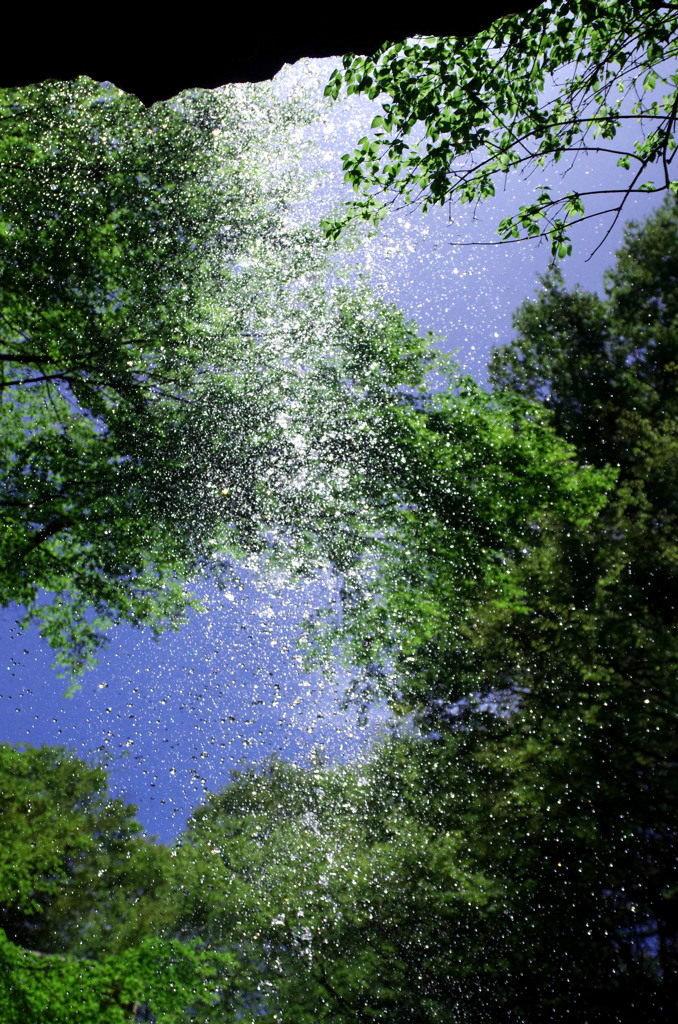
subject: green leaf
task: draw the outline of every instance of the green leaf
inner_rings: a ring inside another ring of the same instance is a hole
[[[600,169],[600,192],[606,192],[605,173],[593,139],[614,140],[624,114],[623,98],[640,75],[645,89],[631,110],[639,123],[635,148],[640,159],[653,160],[672,146],[675,82],[663,72],[667,59],[678,54],[673,43],[678,27],[678,11],[672,6],[659,10],[652,0],[639,0],[630,7],[619,4],[598,5],[587,0],[564,0],[563,4],[545,8],[541,4],[467,39],[440,39],[434,45],[414,44],[384,45],[376,58],[360,62],[360,75],[374,75],[379,91],[387,97],[389,139],[377,156],[356,153],[356,168],[363,189],[368,192],[380,187],[423,208],[435,203],[492,199],[497,183],[484,183],[474,191],[467,183],[475,171],[491,178],[520,166],[522,173],[557,165],[565,155],[579,161],[589,152]],[[400,175],[389,173],[397,144],[423,121],[422,139],[411,147],[409,162]],[[464,153],[471,165],[461,175],[455,161]],[[553,203],[570,203],[570,195],[554,195]],[[630,169],[630,157],[620,156],[618,166]],[[577,205],[569,207],[567,217],[578,214]],[[612,200],[622,206],[624,193]],[[495,163],[486,164],[486,153]]]

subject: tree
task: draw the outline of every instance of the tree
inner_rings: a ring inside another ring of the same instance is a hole
[[[366,543],[357,544],[349,531],[344,549],[334,549],[333,558],[340,577],[339,599],[325,617],[326,637],[318,626],[309,635],[309,644],[330,653],[339,636],[344,636],[346,663],[362,668],[355,678],[354,695],[370,702],[377,694],[404,706],[419,705],[426,687],[418,662],[421,648],[466,616],[468,609],[489,589],[497,601],[513,604],[517,599],[512,563],[533,545],[550,517],[572,525],[589,523],[602,506],[616,471],[576,465],[569,446],[550,429],[539,406],[517,395],[490,396],[472,380],[458,377],[453,364],[438,364],[445,383],[442,390],[408,395],[399,384],[402,374],[399,340],[404,334],[385,330],[385,317],[374,320],[363,315],[352,344],[359,344],[360,360],[351,371],[356,402],[352,413],[356,443],[369,471],[361,485],[362,509],[359,522],[366,531]]]
[[[135,817],[136,809],[108,796],[106,770],[101,766],[90,766],[61,748],[26,748],[21,750],[4,743],[0,748],[0,771],[2,775],[2,856],[0,925],[10,940],[36,951],[55,953],[76,952],[90,956],[107,949],[123,949],[133,936],[139,938],[152,931],[151,903],[155,902],[156,917],[167,885],[167,850],[147,842]],[[132,897],[138,890],[145,893],[144,918]]]
[[[180,875],[202,880],[175,893],[177,935],[206,935],[216,947],[238,953],[240,981],[214,1010],[215,1019],[295,1021],[416,1020],[537,1024],[585,1018],[612,1024],[668,1020],[676,1010],[678,916],[676,910],[675,590],[668,585],[675,560],[675,297],[678,209],[674,199],[642,225],[630,225],[603,298],[566,290],[557,274],[516,315],[517,340],[497,352],[490,366],[496,394],[482,396],[470,386],[393,405],[376,397],[375,438],[390,438],[382,457],[393,473],[392,539],[383,538],[382,565],[397,567],[365,584],[365,642],[399,624],[399,681],[366,674],[375,686],[391,686],[391,701],[416,720],[358,764],[330,767],[317,758],[305,769],[275,762],[243,773],[196,811],[175,853]],[[367,321],[360,336],[362,349],[380,336]],[[376,448],[370,456],[377,480],[383,473]]]
[[[517,340],[496,351],[491,366],[493,397],[469,389],[392,404],[375,401],[376,438],[390,438],[382,457],[393,473],[392,539],[383,540],[382,564],[394,569],[364,584],[364,642],[400,625],[398,679],[366,673],[374,686],[389,686],[392,704],[410,714],[409,723],[358,764],[329,766],[316,756],[306,768],[274,762],[244,772],[197,809],[175,851],[179,877],[201,879],[174,892],[175,934],[189,940],[201,936],[239,958],[238,984],[225,991],[212,1019],[291,1021],[413,1020],[537,1024],[589,1019],[609,1024],[670,1020],[677,1007],[676,814],[677,810],[675,588],[670,586],[676,542],[675,317],[678,252],[678,207],[673,199],[642,225],[630,225],[603,298],[565,289],[557,273],[516,314]],[[360,337],[362,347],[388,336],[367,322]],[[383,473],[376,448],[370,456],[377,480]]]
[[[519,631],[525,637],[541,631],[541,645],[528,641],[533,652],[529,686],[532,719],[570,717],[570,736],[577,737],[575,722],[584,720],[586,740],[581,737],[571,755],[607,840],[606,888],[618,916],[617,943],[630,973],[650,957],[649,974],[655,973],[657,1015],[678,1001],[678,922],[675,884],[677,783],[675,738],[677,649],[675,583],[678,536],[676,458],[676,270],[678,266],[678,207],[671,199],[642,224],[629,224],[615,267],[608,273],[602,302],[579,290],[567,294],[558,278],[547,280],[542,295],[518,311],[516,343],[496,352],[491,371],[496,386],[540,394],[551,410],[555,429],[575,443],[582,459],[599,464],[609,460],[619,465],[618,483],[590,535],[558,538],[561,576],[545,587],[543,569],[536,568],[532,586],[543,586],[545,608]],[[557,699],[541,683],[546,649],[557,632],[557,658],[549,658],[548,672],[560,678]],[[562,709],[555,716],[554,698]]]
[[[187,519],[188,490],[181,478],[181,452],[168,450],[173,426],[188,447],[197,443],[191,405],[198,397],[200,378],[221,351],[214,334],[217,323],[205,321],[207,258],[227,257],[232,232],[237,235],[249,212],[235,217],[239,170],[232,157],[222,172],[233,177],[234,192],[220,210],[217,192],[208,178],[219,117],[214,105],[198,97],[147,114],[133,98],[83,79],[75,83],[7,91],[2,97],[2,328],[3,604],[11,600],[27,606],[69,670],[76,672],[89,663],[107,625],[120,619],[156,627],[183,614],[188,600],[182,586],[200,554],[180,541],[167,508],[163,522],[157,512],[163,479],[175,491],[177,517]],[[203,467],[223,455],[223,431],[210,451],[205,444]],[[218,510],[204,505],[194,521],[204,527]],[[40,589],[54,594],[53,604],[37,598]]]
[[[496,557],[492,551],[524,531],[526,511],[550,502],[595,507],[605,483],[569,464],[567,452],[514,400],[501,409],[455,370],[401,313],[362,291],[325,287],[326,248],[309,227],[289,228],[282,221],[291,188],[284,178],[263,191],[243,166],[257,136],[279,133],[297,109],[276,115],[256,107],[232,144],[230,122],[218,98],[194,95],[162,111],[142,112],[133,99],[84,81],[57,89],[45,86],[4,97],[8,131],[0,154],[5,162],[2,389],[2,602],[23,604],[72,676],[91,664],[110,627],[121,621],[160,629],[179,622],[192,602],[185,583],[199,574],[230,578],[235,558],[266,555],[298,574],[329,570],[342,576],[345,627],[357,637],[350,653],[366,665],[376,661],[386,635],[397,646],[413,621],[434,623],[416,595],[434,568],[434,550],[455,552],[459,593]],[[379,574],[399,591],[390,627],[383,602],[371,599]],[[447,384],[449,395],[431,395],[427,375],[438,370]],[[423,553],[415,507],[429,516],[428,550]],[[527,487],[522,505],[499,497],[520,480]],[[536,444],[543,456],[535,471],[531,452]]]
[[[179,622],[193,602],[185,584],[201,573],[228,573],[229,555],[258,552],[267,546],[266,532],[281,523],[293,530],[299,505],[300,455],[292,381],[300,382],[327,326],[320,303],[321,284],[301,308],[300,274],[322,268],[326,253],[309,228],[286,227],[282,218],[294,192],[290,177],[278,169],[264,189],[256,176],[256,164],[266,162],[260,139],[273,137],[308,116],[301,101],[273,108],[265,88],[226,102],[215,95],[193,94],[151,111],[117,90],[84,80],[4,92],[0,112],[3,121],[0,302],[2,564],[0,602],[22,604],[57,652],[58,662],[75,677],[93,661],[111,626],[122,621],[159,630]]]
[[[255,107],[251,125],[238,122],[239,146],[231,142],[231,125],[217,97],[190,96],[165,110],[143,112],[133,99],[84,80],[61,88],[42,86],[3,98],[7,130],[0,154],[4,162],[2,300],[2,480],[0,499],[4,522],[0,578],[2,602],[23,604],[72,676],[91,664],[110,627],[121,621],[160,629],[180,621],[192,602],[185,583],[201,574],[228,578],[235,558],[265,554],[299,574],[327,569],[343,575],[347,624],[372,635],[383,608],[366,596],[368,575],[384,571],[394,581],[403,568],[403,551],[395,526],[405,528],[406,506],[425,503],[444,531],[453,525],[460,580],[484,559],[481,549],[502,531],[490,524],[500,511],[479,500],[475,478],[491,448],[506,449],[498,474],[531,478],[530,431],[545,437],[539,426],[524,427],[525,441],[507,441],[518,411],[494,412],[478,389],[464,381],[465,397],[432,398],[426,376],[438,368],[454,390],[455,372],[403,316],[368,293],[325,288],[326,249],[308,228],[289,228],[282,222],[290,184],[281,179],[265,194],[243,169],[252,137],[281,131],[286,123]],[[559,449],[542,467],[560,495],[565,452]],[[423,563],[412,554],[408,592],[413,600]],[[460,484],[449,496],[445,478],[454,468]],[[422,464],[412,476],[410,459]]]
[[[186,1021],[185,1008],[209,1007],[217,997],[217,980],[226,985],[232,958],[162,935],[173,878],[171,851],[144,838],[134,808],[108,796],[106,769],[89,765],[62,748],[16,748],[0,745],[0,822],[2,858],[0,862],[0,1002],[3,1020],[38,1024],[48,1018],[56,1024],[130,1021],[145,1002],[166,1021]]]
[[[613,216],[607,233],[621,215],[628,197],[638,191],[677,191],[672,175],[678,93],[674,68],[677,9],[673,1],[633,0],[629,5],[607,0],[561,0],[500,20],[473,38],[429,38],[384,45],[373,58],[346,55],[343,72],[334,71],[325,93],[337,99],[342,84],[373,99],[384,97],[384,112],[371,122],[375,133],[361,139],[355,152],[344,157],[345,177],[362,196],[350,202],[348,214],[325,225],[329,235],[336,235],[355,215],[377,222],[398,199],[427,206],[454,200],[471,204],[487,200],[510,172],[527,175],[536,168],[571,164],[585,154],[608,155],[631,175],[625,187],[611,188],[604,182],[581,192],[539,181],[535,199],[501,221],[497,231],[503,241],[547,236],[554,257],[571,253],[569,227],[592,217]],[[619,134],[622,126],[635,120],[641,129],[630,147]],[[585,213],[598,196],[609,197],[608,207]],[[420,127],[424,128],[421,141],[410,142]]]
[[[216,957],[207,951],[201,953],[172,940],[148,939],[114,957],[104,956],[95,960],[37,953],[23,950],[8,941],[0,929],[0,1007],[6,1024],[42,1024],[46,1019],[55,1024],[119,1024],[160,1019],[168,1024],[206,1019],[219,994],[218,978],[223,984],[225,956]]]
[[[249,769],[199,807],[179,843],[176,860],[203,879],[201,888],[185,887],[179,895],[180,922],[187,935],[205,935],[218,947],[236,948],[240,961],[243,988],[235,1002],[231,991],[212,1019],[305,1021],[436,1020],[464,1005],[466,985],[479,997],[484,986],[472,984],[474,970],[482,973],[479,908],[486,904],[494,888],[472,866],[457,835],[440,830],[438,790],[426,790],[442,776],[431,770],[440,753],[432,746],[413,743],[379,751],[367,764],[331,767],[317,758],[307,767],[273,761],[259,770]],[[480,998],[475,1008],[479,1015],[493,1000]]]
[[[601,299],[578,289],[568,293],[557,273],[547,277],[537,298],[524,304],[516,316],[517,339],[494,354],[490,371],[495,390],[540,399],[556,431],[575,445],[581,463],[618,466],[618,476],[605,507],[587,527],[566,526],[555,517],[545,520],[540,534],[511,564],[515,601],[497,601],[490,588],[461,621],[451,617],[448,629],[419,652],[421,691],[429,697],[418,712],[427,729],[443,738],[458,729],[471,729],[477,736],[474,760],[486,773],[486,797],[478,800],[474,833],[487,842],[483,869],[505,889],[512,921],[507,954],[513,977],[529,975],[535,982],[522,1020],[565,1019],[580,1012],[600,1021],[664,1020],[677,1006],[676,822],[678,797],[675,738],[676,694],[676,516],[675,285],[678,262],[678,213],[673,199],[641,225],[630,225]]]

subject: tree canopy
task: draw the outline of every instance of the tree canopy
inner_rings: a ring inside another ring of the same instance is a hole
[[[359,469],[373,466],[374,495],[396,495],[367,528],[370,546],[337,551],[367,682],[387,693],[400,715],[389,737],[350,765],[329,765],[317,751],[305,766],[273,761],[235,773],[228,787],[205,798],[170,852],[141,837],[132,809],[108,797],[104,769],[87,765],[63,751],[1,748],[0,1005],[9,1022],[125,1020],[135,1011],[165,1021],[338,1022],[459,1020],[460,1024],[563,1024],[574,1019],[611,1024],[664,1024],[678,1008],[676,644],[676,282],[678,278],[678,204],[672,199],[643,224],[630,225],[601,297],[566,287],[553,272],[515,314],[516,340],[496,350],[491,362],[492,396],[461,382],[442,399],[426,393],[396,404],[387,396],[399,374],[387,343],[402,336],[402,322],[376,305],[357,330],[352,298],[344,309],[357,350],[352,386],[364,404],[347,405],[353,430],[340,433],[346,446],[367,414],[374,415],[375,439]],[[373,493],[346,486],[328,507],[345,525],[353,497]],[[378,637],[391,641],[392,674],[377,659]],[[369,371],[380,339],[383,392]],[[335,367],[325,378],[329,387],[346,388]],[[381,492],[382,458],[390,467],[389,488]]]
[[[594,514],[606,485],[604,476],[577,469],[566,448],[520,400],[494,401],[456,371],[401,313],[363,289],[328,288],[327,249],[312,226],[295,227],[286,214],[293,191],[280,168],[265,189],[256,173],[269,169],[259,136],[275,141],[287,122],[306,116],[294,104],[277,107],[196,94],[149,112],[118,91],[83,80],[54,88],[51,84],[4,94],[1,308],[2,426],[0,505],[3,517],[0,600],[23,605],[72,677],[93,662],[111,627],[123,621],[157,630],[179,623],[193,602],[188,586],[199,574],[230,579],[235,558],[267,556],[297,575],[330,570],[343,579],[342,630],[353,634],[352,655],[367,665],[432,618],[418,600],[419,582],[435,572],[436,551],[455,551],[456,576],[443,585],[460,590],[497,568],[497,551],[517,544],[527,524],[550,505],[575,518]],[[438,371],[446,391],[430,391],[430,374]]]
[[[325,93],[337,99],[342,86],[381,101],[385,110],[372,121],[373,133],[361,139],[355,152],[344,157],[345,178],[361,196],[348,204],[348,212],[325,225],[331,236],[356,215],[376,222],[398,201],[428,206],[450,202],[477,203],[490,199],[509,173],[525,177],[538,168],[563,167],[562,184],[536,177],[535,198],[498,223],[498,233],[503,241],[546,236],[555,257],[571,253],[570,227],[591,217],[609,216],[607,232],[620,216],[629,197],[639,191],[677,191],[672,165],[676,147],[677,80],[675,70],[677,9],[674,1],[558,0],[500,20],[471,38],[433,37],[386,44],[372,57],[344,56],[343,71],[334,71]],[[601,175],[587,190],[567,190],[566,169],[586,154],[595,154]],[[610,182],[615,166],[629,172],[625,180]],[[629,143],[628,125],[636,127],[634,139]]]
[[[99,1024],[158,1018],[141,1015],[150,1003],[165,1021],[189,1019],[184,1011],[190,1004],[193,1014],[211,1006],[221,986],[227,986],[234,959],[225,951],[217,954],[197,943],[184,943],[162,932],[173,878],[170,851],[145,838],[135,815],[137,809],[109,796],[107,772],[102,765],[89,765],[62,747],[14,748],[0,744],[0,823],[2,858],[0,864],[0,1011],[6,1024],[43,1024]]]
[[[178,623],[194,602],[186,585],[200,573],[228,574],[231,559],[271,548],[271,532],[301,532],[322,522],[324,536],[332,532],[320,489],[341,487],[331,459],[320,458],[338,433],[317,428],[332,421],[324,378],[339,361],[346,318],[325,297],[324,282],[305,286],[300,279],[323,268],[326,248],[310,229],[288,226],[285,215],[295,194],[290,173],[268,167],[262,139],[277,142],[286,125],[305,118],[304,103],[274,104],[266,87],[231,96],[192,94],[149,112],[115,88],[82,80],[3,93],[0,352],[2,433],[0,503],[3,520],[0,602],[22,604],[55,650],[67,674],[76,675],[92,663],[111,626],[122,621],[159,630]],[[332,397],[345,402],[350,396],[337,372]],[[410,358],[408,383],[415,387],[423,370]],[[316,435],[312,465],[306,451],[312,433]]]
[[[222,120],[217,103],[197,97],[147,113],[133,97],[83,79],[56,87],[48,84],[3,93],[1,326],[3,575],[1,600],[26,606],[70,672],[89,664],[108,624],[120,620],[155,626],[182,616],[188,600],[182,584],[201,559],[205,536],[223,510],[228,481],[235,475],[244,492],[246,476],[236,470],[238,418],[228,432],[205,429],[196,409],[205,407],[204,374],[212,368],[210,385],[227,407],[252,405],[237,388],[236,375],[224,376],[236,341],[213,310],[208,320],[207,308],[224,275],[208,276],[217,259],[233,261],[246,247],[235,248],[233,239],[246,236],[250,208],[235,198],[245,187],[235,153],[223,154],[220,170],[232,187],[222,199],[215,169]],[[197,458],[198,444],[202,452],[188,479],[189,460]],[[220,466],[220,488],[208,484]],[[181,539],[181,531],[191,532],[192,545]]]

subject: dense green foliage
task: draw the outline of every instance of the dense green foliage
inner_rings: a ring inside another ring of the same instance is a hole
[[[229,960],[224,954],[200,953],[174,940],[146,939],[114,956],[107,954],[92,960],[23,950],[7,941],[0,929],[0,1011],[5,1024],[108,1024],[124,1024],[131,1021],[156,1019],[159,1011],[162,1020],[169,1023],[199,1019],[193,1014],[208,1013],[219,992]]]
[[[672,0],[557,0],[500,20],[472,38],[432,38],[385,44],[373,58],[346,55],[343,72],[335,71],[325,92],[336,99],[344,82],[349,94],[361,91],[372,99],[381,98],[385,111],[372,122],[374,133],[361,139],[355,152],[344,157],[345,177],[362,196],[350,203],[348,215],[326,225],[333,236],[356,214],[377,222],[398,198],[426,206],[454,200],[467,203],[490,199],[507,174],[563,163],[567,167],[587,153],[594,153],[604,176],[605,153],[612,162],[604,178],[585,191],[571,191],[540,178],[535,199],[499,223],[498,232],[503,240],[547,236],[554,256],[570,254],[569,226],[606,212],[618,217],[628,196],[637,191],[676,190],[671,167],[676,145],[677,78],[675,72],[677,6]],[[615,165],[630,172],[627,184],[609,184]],[[640,128],[630,145],[620,129],[636,120]]]
[[[145,111],[135,98],[84,79],[2,92],[0,317],[2,516],[1,600],[26,606],[70,673],[90,663],[110,624],[121,620],[159,628],[182,617],[188,602],[184,581],[204,563],[210,538],[225,518],[251,526],[253,494],[251,437],[265,410],[255,411],[251,382],[237,379],[255,356],[222,293],[237,258],[243,259],[253,236],[252,213],[257,208],[257,229],[276,219],[243,173],[243,153],[251,154],[254,128],[243,119],[238,144],[221,143],[225,106],[213,97],[198,95]],[[237,306],[246,320],[254,305],[243,300]]]
[[[295,196],[294,179],[278,168],[264,187],[267,145],[277,145],[281,131],[306,117],[303,105],[274,103],[263,87],[228,96],[195,93],[146,112],[134,98],[86,80],[3,92],[0,155],[3,183],[0,217],[0,418],[1,604],[23,604],[71,676],[91,664],[113,625],[177,626],[193,601],[186,585],[202,574],[228,578],[234,557],[273,552],[294,572],[310,571],[309,560],[340,563],[349,517],[355,522],[368,453],[351,435],[369,400],[355,388],[358,375],[365,372],[360,319],[382,325],[383,393],[393,395],[396,383],[416,392],[432,360],[413,327],[366,296],[361,306],[327,296],[324,282],[325,246],[309,228],[289,226],[285,217]]]
[[[533,615],[488,625],[482,644],[485,664],[498,665],[526,688],[523,730],[540,748],[529,771],[538,770],[544,798],[553,806],[556,794],[568,825],[571,848],[597,885],[599,927],[615,937],[619,997],[657,1018],[673,1014],[678,1002],[678,912],[676,883],[678,800],[676,731],[678,648],[676,586],[678,555],[677,308],[678,206],[671,200],[643,225],[629,225],[615,268],[609,273],[603,301],[580,291],[567,294],[557,279],[546,280],[544,294],[518,311],[516,343],[495,354],[491,372],[496,386],[543,396],[556,430],[575,444],[581,460],[600,465],[607,461],[620,466],[617,487],[597,521],[586,532],[555,534],[543,552],[521,569]],[[588,900],[578,901],[586,913]]]
[[[169,850],[142,837],[134,808],[108,796],[106,770],[101,766],[90,766],[61,748],[15,749],[6,744],[0,746],[0,1013],[6,1024],[97,1024],[129,1021],[147,1003],[167,1021],[184,1021],[186,1006],[197,1012],[212,1005],[221,987],[228,984],[234,958],[227,952],[210,951],[201,943],[186,943],[163,933],[168,916],[167,902],[172,889],[172,860]]]
[[[312,616],[307,636],[312,655],[327,654],[324,664],[329,672],[340,638],[346,663],[361,667],[355,682],[372,699],[379,690],[380,665],[395,658],[403,668],[401,683],[409,686],[407,667],[418,649],[455,613],[462,614],[472,596],[489,585],[505,600],[512,600],[513,583],[506,562],[526,544],[543,518],[556,515],[565,523],[587,523],[604,502],[615,472],[578,467],[569,446],[549,429],[538,406],[515,395],[497,400],[468,378],[460,378],[445,357],[435,356],[429,340],[422,340],[400,314],[365,295],[348,298],[343,307],[342,363],[323,371],[325,386],[335,391],[337,416],[328,422],[313,411],[329,458],[339,461],[339,487],[318,489],[318,521],[324,514],[339,525],[329,536],[324,528],[307,533],[312,558],[327,552],[341,583],[337,604]],[[437,370],[440,391],[426,391],[426,369]],[[350,403],[346,398],[346,377],[350,383]]]
[[[133,936],[152,933],[153,922],[144,922],[137,907],[127,907],[127,899],[139,889],[146,894],[145,917],[149,917],[149,895],[157,902],[161,897],[162,864],[168,852],[145,842],[135,816],[135,809],[107,796],[107,774],[102,766],[89,767],[58,748],[28,748],[19,752],[4,744],[0,749],[2,855],[1,880],[2,892],[1,925],[10,940],[42,952],[76,950],[88,955],[112,944],[121,950]]]
[[[179,846],[178,863],[197,864],[205,882],[198,893],[189,893],[184,904],[184,926],[218,944],[237,934],[245,986],[244,1005],[230,1001],[213,1019],[228,1020],[236,1008],[246,1021],[263,1021],[444,1020],[443,1008],[458,1013],[472,992],[464,990],[480,966],[482,912],[496,887],[476,870],[460,836],[441,831],[442,820],[449,817],[450,799],[426,787],[442,782],[439,754],[433,745],[416,743],[385,748],[369,763],[355,768],[333,769],[318,763],[309,769],[273,762],[263,772],[249,771],[197,811]],[[441,816],[440,797],[448,810]]]

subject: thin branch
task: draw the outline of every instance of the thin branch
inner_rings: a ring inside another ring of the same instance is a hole
[[[66,424],[62,420],[61,414],[53,397],[50,385],[51,381],[47,381],[47,386],[46,391],[48,400],[52,408],[58,422],[61,427],[64,434],[67,434],[68,429]]]
[[[495,241],[453,242],[448,242],[449,245],[458,247],[473,246],[496,246],[520,243],[543,239],[550,237],[550,232],[541,232],[540,234],[528,235],[517,238],[500,239]],[[606,210],[600,211],[583,216],[575,220],[569,222],[569,226],[575,226],[587,220],[600,217],[617,212],[617,206]],[[565,202],[563,198],[560,202]]]
[[[21,555],[20,563],[24,563],[31,554],[48,539],[70,526],[71,522],[65,519],[56,519],[33,535],[29,543],[24,549]]]
[[[587,262],[598,252],[609,236],[615,226],[630,195],[635,191],[633,187],[638,180],[646,166],[646,162],[640,167],[627,191],[618,207],[612,222],[601,241],[589,255],[586,260]]]
[[[16,352],[10,353],[0,353],[0,361],[4,362],[37,364],[49,361],[44,354]]]
[[[62,381],[72,387],[71,378],[62,373],[55,373],[53,374],[46,374],[36,377],[8,380],[6,386],[8,387],[29,385],[34,383],[45,382]]]
[[[330,983],[324,966],[321,961],[319,965],[321,976],[320,983],[338,1004],[340,1006],[349,1011],[356,1021],[368,1021],[363,1013],[344,999]]]

